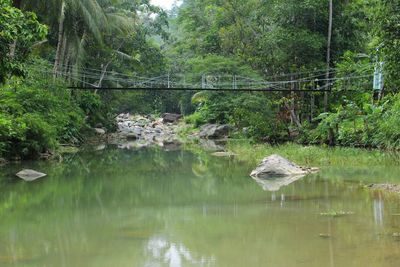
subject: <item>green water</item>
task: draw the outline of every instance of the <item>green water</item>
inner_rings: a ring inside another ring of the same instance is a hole
[[[254,165],[233,159],[215,158],[204,152],[176,151],[165,151],[158,149],[143,149],[134,151],[109,148],[102,151],[88,151],[66,157],[62,163],[48,162],[25,163],[1,168],[0,183],[0,266],[47,266],[51,267],[154,266],[178,267],[183,266],[303,266],[308,267],[319,266],[400,266],[400,238],[392,235],[400,231],[400,200],[360,189],[359,180],[371,182],[400,181],[400,168],[394,164],[390,166],[326,166],[317,174],[309,176],[283,187],[278,192],[268,192],[248,175]],[[49,174],[44,179],[29,183],[14,178],[13,174],[23,168],[32,168]],[[326,217],[319,214],[331,211],[347,211],[355,214],[340,217]]]

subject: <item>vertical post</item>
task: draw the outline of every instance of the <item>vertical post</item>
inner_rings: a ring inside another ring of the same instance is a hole
[[[314,118],[314,114],[315,100],[315,93],[313,92],[311,92],[311,96],[310,111],[310,122],[312,122]],[[317,87],[318,79],[315,79],[313,86],[313,88],[316,92]]]
[[[167,85],[169,89],[170,87],[170,73],[168,73],[168,82]]]
[[[291,119],[292,124],[296,123],[295,122],[295,116],[296,118],[295,111],[295,91],[294,93],[295,87],[295,83],[293,82],[295,78],[294,76],[290,76],[291,78],[290,89],[291,87],[291,106],[290,106],[292,114]]]

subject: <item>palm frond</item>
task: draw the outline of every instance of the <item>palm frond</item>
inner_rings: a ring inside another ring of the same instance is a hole
[[[192,96],[191,101],[194,104],[199,104],[204,102],[207,101],[210,95],[209,92],[205,91],[200,91],[202,92],[198,92]]]

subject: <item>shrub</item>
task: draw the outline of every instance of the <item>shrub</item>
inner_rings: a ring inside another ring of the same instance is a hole
[[[320,143],[328,143],[347,146],[377,147],[391,149],[400,149],[400,94],[386,97],[380,104],[371,104],[370,100],[357,104],[349,101],[337,108],[335,112],[327,113],[323,113],[316,119],[317,125],[315,128],[312,124],[304,124],[303,133],[298,141],[305,143],[309,143],[313,144]]]
[[[46,81],[27,80],[23,82],[14,80],[0,89],[0,155],[7,156],[13,156],[18,155],[24,158],[32,158],[37,156],[41,153],[50,150],[55,149],[60,142],[75,143],[79,141],[81,131],[85,126],[85,114],[80,108],[71,98],[70,92],[64,88],[51,87],[46,88]]]

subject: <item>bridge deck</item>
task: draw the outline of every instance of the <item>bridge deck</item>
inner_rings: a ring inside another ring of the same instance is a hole
[[[183,88],[176,88],[172,87],[168,88],[167,87],[161,88],[139,87],[103,87],[81,86],[70,86],[69,89],[76,90],[84,90],[115,91],[212,91],[217,92],[215,91],[224,92],[316,92],[314,93],[321,92],[330,92],[330,89],[294,89],[272,88],[262,88],[256,89],[248,88],[250,89],[242,88],[235,89],[229,88],[189,88],[191,87]]]

